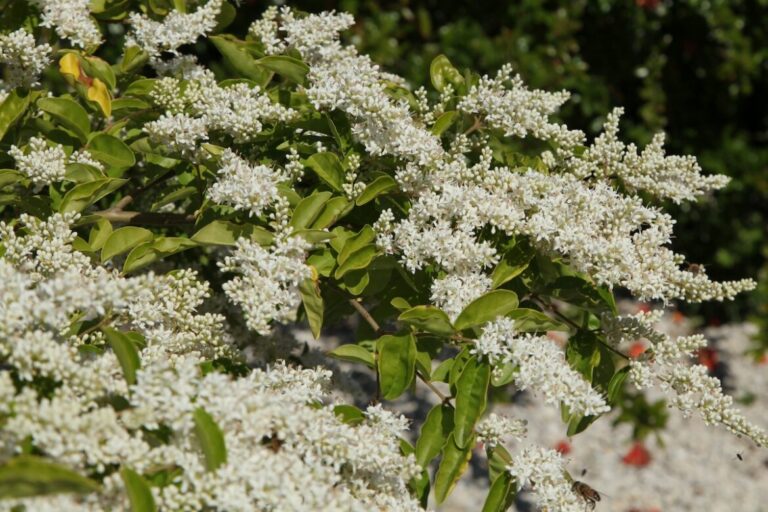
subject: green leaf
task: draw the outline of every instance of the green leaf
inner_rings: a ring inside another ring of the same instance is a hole
[[[433,125],[431,131],[433,134],[439,136],[454,124],[459,117],[459,112],[455,111],[448,111],[440,115]]]
[[[108,327],[102,327],[102,331],[116,356],[121,366],[126,382],[130,385],[136,384],[136,376],[137,372],[140,367],[140,360],[139,353],[135,344],[126,334],[121,331]]]
[[[105,178],[77,185],[67,192],[63,198],[59,206],[59,211],[63,213],[68,212],[79,212],[111,193],[123,186],[128,180],[124,179],[108,178]]]
[[[325,230],[319,229],[300,229],[292,232],[290,236],[299,236],[301,237],[311,244],[317,244],[334,238],[336,236],[334,234]]]
[[[472,438],[463,449],[454,442],[453,433],[446,442],[443,451],[443,455],[435,477],[434,486],[434,493],[437,504],[443,503],[455,486],[458,481],[466,470],[471,457],[473,444]]]
[[[496,477],[492,484],[482,509],[482,512],[503,512],[507,511],[514,501],[516,492],[516,487],[513,479],[509,472],[504,471]]]
[[[259,64],[255,58],[248,51],[245,42],[236,40],[230,36],[209,36],[208,40],[212,42],[219,52],[223,55],[224,61],[242,77],[253,80],[263,87],[270,81],[273,74],[271,70]]]
[[[512,461],[512,457],[507,450],[501,443],[492,448],[486,447],[486,451],[488,463],[489,479],[494,482],[501,474],[506,472],[506,469]]]
[[[320,179],[330,186],[334,190],[341,192],[345,174],[341,163],[337,155],[331,152],[321,152],[310,156],[306,161],[306,166],[316,173]]]
[[[202,448],[206,462],[206,466],[209,471],[214,471],[227,462],[227,454],[224,436],[220,428],[211,415],[202,408],[198,408],[194,411],[193,416],[195,427],[195,432]]]
[[[475,424],[486,408],[488,389],[490,381],[491,369],[489,364],[478,360],[476,357],[471,357],[465,366],[456,384],[456,406],[454,414],[455,429],[454,433],[456,445],[464,447],[473,437]]]
[[[305,63],[300,60],[284,55],[270,55],[257,60],[257,64],[266,68],[298,84],[304,84],[309,68]]]
[[[0,105],[0,141],[4,138],[10,128],[19,121],[26,111],[31,101],[40,94],[33,92],[22,93],[17,90],[10,92],[4,101]]]
[[[319,287],[310,277],[300,283],[299,288],[300,293],[311,331],[315,339],[319,339],[323,323],[324,306]]]
[[[104,242],[101,254],[101,259],[102,263],[114,257],[130,250],[134,247],[140,244],[151,241],[154,236],[152,231],[144,228],[132,226],[126,226],[113,231]]]
[[[16,170],[10,169],[0,169],[0,189],[10,185],[14,185],[23,182],[27,177],[22,173]]]
[[[121,74],[131,73],[140,69],[149,61],[149,55],[139,47],[135,46],[131,46],[126,49],[118,65],[118,69]]]
[[[344,262],[339,265],[334,274],[335,278],[338,279],[342,278],[345,274],[353,270],[363,269],[367,267],[379,253],[379,251],[375,244],[370,244],[364,246],[347,257]]]
[[[608,402],[612,404],[616,402],[619,398],[623,389],[623,385],[629,373],[630,367],[626,366],[615,373],[608,384],[607,395]]]
[[[506,316],[511,319],[515,320],[515,330],[519,332],[534,332],[557,331],[569,331],[569,326],[552,319],[545,314],[536,310],[524,308],[520,308],[509,312]]]
[[[492,288],[497,288],[521,274],[528,267],[530,262],[535,255],[535,250],[526,242],[522,241],[518,241],[513,247],[505,252],[491,275],[492,283]]]
[[[449,378],[451,370],[454,364],[455,360],[450,358],[441,362],[433,371],[431,376],[431,380],[436,381],[445,382],[449,382]]]
[[[88,243],[92,250],[96,251],[102,249],[106,241],[113,232],[112,224],[107,220],[103,218],[99,218],[91,230],[89,237]]]
[[[478,326],[494,320],[498,317],[503,316],[518,307],[518,300],[517,296],[514,292],[507,290],[494,290],[483,295],[473,301],[468,305],[464,309],[459,315],[454,324],[456,330],[463,330],[472,327]]]
[[[320,192],[316,192],[300,200],[293,212],[290,225],[296,229],[303,229],[309,227],[321,213],[326,202],[332,197],[332,193],[325,191]]]
[[[361,230],[354,234],[347,237],[344,241],[343,246],[339,253],[337,260],[340,265],[346,262],[347,259],[354,253],[366,246],[370,244],[375,240],[376,234],[370,225],[365,225]]]
[[[250,224],[238,224],[233,222],[221,220],[216,220],[209,223],[197,231],[191,238],[195,243],[206,245],[217,245],[234,246],[238,238],[247,238],[255,241],[261,245],[271,245],[273,238],[272,233],[262,227]]]
[[[365,419],[365,415],[361,410],[354,406],[345,404],[334,405],[333,412],[344,424],[355,425],[362,423]]]
[[[464,79],[460,72],[454,67],[446,56],[441,54],[434,58],[430,66],[430,76],[432,84],[437,91],[441,92],[445,89],[446,85],[450,84],[454,87],[454,91],[458,92],[461,87],[464,83]]]
[[[391,190],[396,189],[398,185],[394,178],[388,175],[383,175],[378,177],[372,182],[368,184],[364,190],[356,200],[358,206],[366,204],[380,195],[387,193]]]
[[[329,199],[323,206],[323,208],[317,217],[311,224],[311,228],[316,229],[326,229],[332,225],[344,215],[350,211],[352,205],[346,198],[339,196]]]
[[[361,345],[353,344],[344,344],[330,351],[328,355],[338,359],[344,360],[357,363],[363,363],[373,369],[375,365],[375,361],[373,353],[372,353]]]
[[[22,498],[61,493],[75,493],[82,494],[94,492],[101,489],[98,483],[81,475],[66,467],[52,462],[44,458],[30,455],[20,455],[9,460],[0,466],[0,499],[15,498]]]
[[[398,320],[415,327],[418,329],[440,335],[449,336],[455,333],[455,330],[451,324],[449,317],[440,309],[433,306],[421,305],[412,308],[400,314]]]
[[[187,238],[179,237],[164,237],[160,236],[150,242],[146,242],[133,248],[126,258],[122,270],[124,274],[135,271],[163,258],[193,247],[197,247],[197,243]]]
[[[131,512],[155,512],[157,509],[150,487],[141,475],[132,470],[127,467],[123,467],[120,472],[131,506]]]
[[[73,100],[66,98],[41,98],[37,103],[38,107],[52,116],[59,123],[70,130],[83,142],[87,142],[87,137],[90,132],[90,122],[89,117],[85,109],[78,103]]]
[[[383,399],[390,400],[397,398],[408,388],[415,375],[416,343],[413,335],[385,335],[377,340],[379,382]]]
[[[454,412],[452,407],[447,404],[438,404],[432,408],[428,414],[424,423],[421,428],[420,434],[415,447],[415,455],[417,463],[423,468],[427,468],[430,462],[440,453],[449,437],[454,429],[454,424],[453,420]]]
[[[512,363],[505,363],[498,372],[492,372],[491,383],[494,387],[501,387],[513,381],[518,369],[516,365]]]
[[[105,178],[106,177],[102,171],[90,165],[75,163],[66,165],[65,180],[71,181],[77,183],[85,183]]]
[[[103,133],[98,133],[88,142],[87,149],[91,155],[111,168],[120,169],[124,169],[132,167],[135,163],[135,156],[132,150],[121,140],[114,136]]]

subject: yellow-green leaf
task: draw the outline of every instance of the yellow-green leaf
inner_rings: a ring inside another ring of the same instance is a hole
[[[133,226],[126,226],[113,231],[104,242],[101,254],[101,261],[104,262],[116,256],[128,251],[142,243],[152,240],[154,235],[150,230],[144,228]]]
[[[451,435],[446,442],[443,451],[443,455],[435,477],[434,488],[435,499],[438,504],[442,504],[450,494],[458,481],[466,470],[472,453],[472,442],[468,442],[465,447],[461,448],[454,441],[453,435]]]
[[[408,388],[415,375],[416,346],[414,338],[410,333],[406,335],[385,335],[377,340],[379,382],[382,398],[389,400],[397,398]]]
[[[131,505],[130,512],[155,512],[157,509],[151,490],[149,486],[142,476],[127,467],[123,467],[120,472]]]
[[[77,473],[69,468],[40,457],[29,455],[22,455],[10,459],[0,466],[0,499],[33,497],[52,494],[69,493],[85,494],[97,491],[101,488],[98,483]]]
[[[518,298],[515,292],[507,290],[494,290],[479,297],[466,306],[459,315],[454,323],[455,329],[462,330],[481,325],[494,320],[498,317],[503,316],[518,307]]]
[[[216,422],[211,415],[202,408],[197,408],[193,414],[195,428],[195,432],[202,448],[205,458],[206,466],[209,471],[214,471],[227,462],[227,454],[224,435]]]

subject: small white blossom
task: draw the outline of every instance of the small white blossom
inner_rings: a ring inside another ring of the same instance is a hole
[[[19,86],[28,87],[36,85],[41,74],[50,62],[51,46],[47,44],[35,45],[35,38],[24,29],[20,29],[12,33],[0,35],[0,62],[7,67],[6,75],[8,79],[4,85],[9,88],[14,88]]]
[[[42,11],[42,26],[46,27],[55,28],[57,35],[62,38],[69,39],[74,45],[86,48],[99,45],[103,38],[96,22],[90,15],[90,0],[29,0]]]

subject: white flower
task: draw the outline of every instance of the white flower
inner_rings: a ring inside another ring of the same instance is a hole
[[[489,416],[479,422],[476,428],[478,436],[478,441],[491,448],[504,443],[505,439],[509,438],[513,438],[519,441],[525,437],[527,432],[526,426],[527,422],[523,420],[514,419],[492,413]]]
[[[6,75],[8,79],[5,85],[9,88],[14,88],[19,86],[28,87],[37,85],[40,75],[49,64],[52,48],[47,44],[35,45],[35,38],[24,29],[20,29],[12,33],[0,35],[0,62],[7,67]]]
[[[33,137],[28,141],[28,150],[26,154],[19,147],[12,145],[8,153],[15,159],[18,170],[27,175],[36,186],[43,186],[62,180],[66,172],[67,157],[61,145],[57,144],[49,146],[45,139]]]
[[[29,0],[42,11],[42,26],[54,28],[59,37],[71,40],[74,45],[86,48],[99,45],[102,40],[102,35],[94,19],[90,17],[90,0]]]
[[[207,197],[213,201],[222,204],[228,204],[239,210],[247,211],[251,216],[260,216],[275,200],[278,195],[277,184],[285,179],[282,174],[264,165],[253,165],[227,148],[221,156],[221,166],[218,172],[218,180],[206,192]]]
[[[485,325],[482,335],[475,341],[472,353],[486,357],[498,370],[503,364],[512,363],[517,367],[514,377],[515,384],[522,390],[528,389],[543,394],[546,402],[557,405],[561,403],[567,405],[571,412],[584,415],[598,415],[611,410],[604,398],[579,374],[569,366],[561,349],[545,336],[535,336],[528,334],[517,334],[514,329],[514,321],[503,317]]]
[[[158,60],[163,52],[177,53],[178,48],[183,45],[194,43],[198,37],[205,35],[215,28],[218,16],[225,0],[210,0],[191,13],[184,13],[173,10],[160,22],[151,19],[145,15],[133,12],[128,16],[133,30],[126,42],[126,46],[138,46],[149,54],[152,60]]]
[[[295,320],[296,310],[301,302],[298,285],[312,274],[310,269],[304,262],[309,244],[300,237],[279,235],[270,249],[265,249],[255,242],[244,238],[240,238],[233,253],[225,258],[220,267],[224,270],[239,274],[222,286],[232,302],[243,308],[249,328],[261,334],[269,334],[271,320],[283,323]]]
[[[465,307],[473,300],[491,289],[492,280],[487,275],[480,273],[468,273],[466,274],[449,274],[442,278],[436,280],[432,283],[430,300],[448,314],[449,318],[454,321]]]
[[[559,453],[553,450],[531,445],[512,455],[512,461],[506,470],[516,479],[518,489],[529,486],[534,493],[539,509],[543,510],[580,512],[584,510],[584,503],[571,489],[571,483],[565,478],[563,461]]]
[[[207,126],[204,120],[184,114],[163,114],[159,119],[146,124],[144,128],[154,142],[166,146],[172,150],[181,153],[186,156],[192,156],[197,152],[198,144],[208,139]]]

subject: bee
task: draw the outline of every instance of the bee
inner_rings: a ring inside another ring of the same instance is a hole
[[[597,502],[601,501],[601,495],[594,489],[588,485],[580,481],[575,480],[572,485],[572,491],[580,496],[585,502],[585,510],[594,510],[596,506]]]
[[[689,263],[687,266],[686,270],[691,273],[695,276],[698,275],[704,271],[704,265],[695,263]]]

